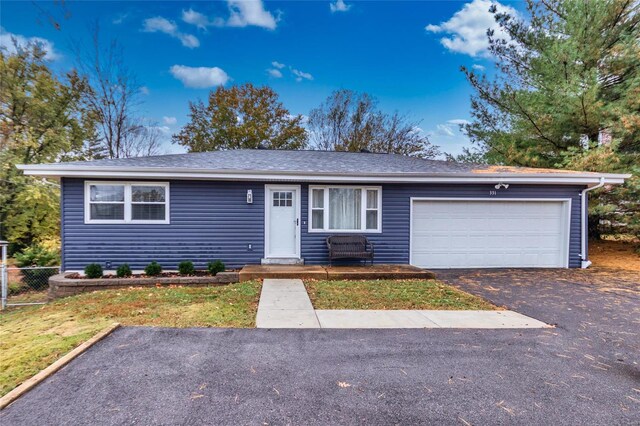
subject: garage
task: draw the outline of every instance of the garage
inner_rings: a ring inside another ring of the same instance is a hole
[[[569,243],[569,225],[570,199],[411,199],[410,263],[416,266],[428,268],[477,268],[532,267],[546,268],[557,267],[568,267]]]

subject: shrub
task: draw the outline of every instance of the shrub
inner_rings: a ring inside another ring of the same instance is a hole
[[[116,276],[119,278],[131,277],[132,273],[131,269],[127,263],[124,264],[119,266],[116,271]]]
[[[59,264],[59,258],[57,250],[49,250],[39,245],[35,245],[24,249],[21,253],[17,253],[15,257],[18,267],[41,266],[55,266]]]
[[[39,245],[35,245],[30,247],[25,248],[22,252],[15,255],[18,267],[22,268],[36,266],[41,267],[54,266],[59,265],[59,256],[57,250],[51,250]],[[48,278],[58,273],[58,268],[50,268],[48,269],[28,269],[22,270],[23,280],[29,288],[36,290],[41,290],[46,287]]]
[[[84,273],[86,277],[90,279],[94,279],[101,278],[103,275],[103,271],[102,266],[96,263],[93,263],[88,265],[84,268]]]
[[[225,266],[223,262],[219,260],[214,260],[216,261],[210,262],[208,264],[208,270],[212,275],[216,275],[217,273],[225,271]]]
[[[188,260],[187,260],[180,262],[178,266],[178,270],[180,275],[193,275],[195,272],[195,270],[193,262]]]
[[[152,261],[151,263],[146,266],[144,270],[146,275],[151,276],[156,276],[161,274],[162,272],[162,266],[155,261]]]

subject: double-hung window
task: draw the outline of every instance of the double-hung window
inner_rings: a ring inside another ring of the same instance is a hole
[[[160,223],[169,223],[169,184],[164,182],[85,182],[85,223],[147,223],[151,224]]]
[[[381,232],[381,187],[340,186],[310,186],[309,211],[310,232]]]

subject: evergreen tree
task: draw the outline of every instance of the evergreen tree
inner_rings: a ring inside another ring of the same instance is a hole
[[[527,17],[516,17],[491,9],[498,23],[511,38],[507,40],[495,37],[488,31],[490,50],[496,61],[497,75],[492,79],[462,67],[475,92],[472,98],[472,122],[464,127],[476,149],[475,155],[465,157],[477,159],[478,152],[490,163],[539,167],[574,168],[604,172],[635,172],[640,161],[640,3],[632,0],[549,0],[542,2],[527,0]],[[606,188],[595,194],[596,200],[591,211],[593,224],[625,223],[616,231],[640,236],[639,209],[628,209],[638,202],[637,198],[639,184],[636,175],[624,187]]]

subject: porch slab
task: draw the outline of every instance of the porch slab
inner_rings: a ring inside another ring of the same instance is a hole
[[[365,280],[388,279],[435,279],[435,274],[428,270],[405,264],[382,264],[380,265],[359,265],[337,266],[309,265],[246,265],[239,273],[239,278],[241,282],[257,279],[308,279],[323,280],[327,279],[336,280]]]
[[[239,278],[240,282],[250,281],[256,279],[316,279],[321,280],[327,278],[327,272],[322,266],[316,265],[246,265],[239,273]]]

